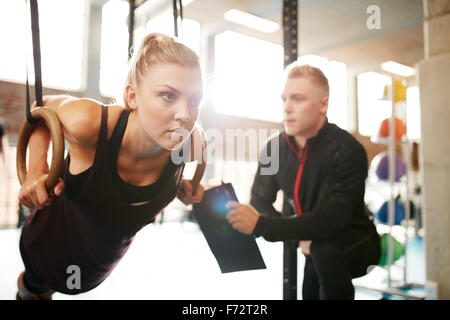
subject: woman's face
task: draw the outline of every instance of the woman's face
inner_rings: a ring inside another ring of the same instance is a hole
[[[191,133],[199,115],[199,106],[203,95],[203,91],[201,71],[199,68],[186,67],[171,63],[155,63],[143,76],[140,83],[135,92],[135,104],[129,106],[137,111],[139,123],[141,127],[150,139],[165,149],[172,150],[176,148],[188,138]]]

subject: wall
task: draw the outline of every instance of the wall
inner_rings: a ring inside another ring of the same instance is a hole
[[[450,299],[450,168],[450,145],[448,141],[450,134],[450,95],[449,85],[450,81],[450,0],[424,0],[425,20],[424,24],[425,58],[417,64],[420,93],[422,141],[421,156],[421,164],[423,168],[423,200],[425,228],[426,280],[438,283],[438,299]]]

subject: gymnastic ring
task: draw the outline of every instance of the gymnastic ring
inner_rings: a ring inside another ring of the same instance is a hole
[[[51,191],[57,184],[62,175],[64,166],[64,154],[65,142],[62,127],[56,112],[46,107],[38,107],[31,112],[32,118],[39,120],[43,120],[45,124],[50,131],[52,143],[52,157],[50,169],[46,179],[45,184],[47,191]],[[21,185],[25,182],[27,176],[26,153],[30,137],[37,124],[35,123],[31,123],[25,120],[21,127],[17,144],[16,165],[19,181]]]

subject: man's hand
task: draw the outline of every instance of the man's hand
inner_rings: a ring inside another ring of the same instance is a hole
[[[177,196],[181,202],[182,201],[185,205],[202,202],[200,201],[202,200],[204,193],[204,188],[202,184],[199,184],[196,190],[195,194],[192,194],[193,189],[192,187],[191,180],[182,179],[181,184],[181,185],[178,191]]]
[[[241,204],[235,201],[228,201],[226,205],[227,208],[232,209],[227,213],[226,218],[231,225],[236,229],[241,232],[248,235],[252,234],[259,219],[260,215],[253,207],[249,205]]]
[[[311,254],[310,253],[310,248],[312,241],[310,240],[306,241],[299,241],[299,246],[304,254],[307,255]]]

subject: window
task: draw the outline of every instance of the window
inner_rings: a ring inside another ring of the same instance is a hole
[[[383,120],[391,117],[392,110],[391,101],[383,97],[385,85],[391,87],[391,77],[374,72],[369,72],[358,75],[357,83],[358,89],[358,104],[359,126],[359,131],[362,135],[371,136],[377,136],[380,124]],[[417,86],[407,87],[406,96],[406,101],[400,101],[395,104],[395,115],[404,121],[407,126],[407,134],[409,139],[415,140],[420,139],[421,134],[420,129],[420,105],[419,90]]]
[[[407,88],[407,98],[406,102],[407,116],[407,134],[409,139],[417,140],[420,139],[421,135],[420,109],[420,101],[419,90],[418,86],[414,86]]]
[[[129,10],[129,6],[126,1],[116,0],[110,0],[102,7],[102,24],[101,47],[100,70],[100,91],[103,95],[113,97],[121,100],[120,94],[122,93],[124,81],[127,73],[128,59],[128,41],[129,35],[127,23],[127,19]]]
[[[358,116],[359,130],[360,134],[368,136],[374,136],[378,134],[379,126],[383,120],[391,116],[391,102],[387,100],[382,100],[384,91],[384,87],[390,83],[390,77],[374,72],[370,72],[366,73],[358,74],[357,81],[358,111]]]
[[[233,32],[227,31],[216,36],[215,43],[215,76],[213,84],[213,98],[214,106],[217,112],[248,118],[277,122],[282,121],[282,102],[280,98],[284,83],[283,72],[283,46]],[[347,69],[345,64],[337,61],[330,61],[325,58],[314,55],[306,55],[298,59],[299,64],[309,64],[322,70],[330,82],[330,94],[328,114],[329,121],[335,123],[343,128],[347,128]]]
[[[39,0],[40,35],[42,74],[42,81],[44,86],[72,90],[80,90],[82,86],[82,76],[85,10],[85,1],[73,0]],[[0,32],[0,41],[4,46],[0,53],[0,78],[7,80],[25,82],[26,66],[28,60],[28,73],[30,82],[34,82],[34,71],[31,34],[31,21],[29,7],[25,7],[25,1],[9,0],[1,0],[0,5],[0,29],[4,31]]]
[[[103,6],[102,19],[102,34],[100,78],[100,90],[103,95],[113,97],[120,101],[122,100],[122,92],[128,69],[128,40],[129,36],[127,23],[128,19],[129,6],[126,1],[118,0],[110,0]],[[173,16],[170,9],[150,19],[144,26],[137,26],[134,31],[134,36],[133,43],[137,48],[145,34],[153,32],[163,33],[172,36],[174,35]],[[182,29],[179,35],[180,41],[198,53],[200,49],[200,23],[194,20],[188,19],[183,19]]]
[[[182,22],[182,27],[179,32],[178,40],[193,50],[198,54],[200,54],[200,22],[190,19],[184,18]],[[146,25],[146,33],[156,32],[163,33],[169,35],[174,36],[174,30],[173,15],[171,9],[149,20]]]
[[[282,102],[280,98],[283,83],[283,46],[234,32],[227,31],[215,36],[215,74],[212,85],[212,97],[215,110],[220,113],[255,119],[278,122],[282,122]]]

